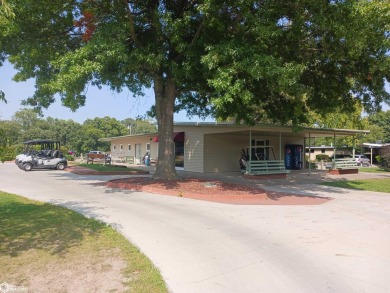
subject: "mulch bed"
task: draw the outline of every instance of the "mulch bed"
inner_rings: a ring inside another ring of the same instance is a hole
[[[138,170],[131,170],[111,171],[96,171],[92,169],[78,166],[68,166],[65,170],[74,174],[83,175],[145,175],[150,173],[148,171]]]
[[[115,188],[152,193],[158,195],[166,195],[208,201],[228,204],[247,205],[317,205],[325,203],[333,199],[329,197],[309,196],[267,191],[260,188],[253,184],[236,184],[224,182],[216,180],[208,181],[201,179],[189,178],[171,181],[156,180],[150,177],[134,177],[130,178],[116,179],[103,183],[106,187]],[[74,174],[83,175],[138,175],[147,174],[150,172],[141,170],[137,171],[115,171],[99,172],[88,168],[77,166],[68,166],[66,170]]]
[[[263,190],[253,185],[234,184],[218,181],[207,181],[199,179],[184,179],[172,181],[166,181],[158,180],[148,177],[138,177],[136,178],[127,178],[108,181],[106,184],[107,187],[124,189],[136,191],[140,191],[163,195],[167,195],[208,201],[231,204],[252,205],[317,205],[325,203],[332,199],[328,197],[308,196],[275,192],[271,192]]]
[[[330,169],[329,172],[330,175],[336,175],[353,174],[357,174],[359,173],[359,169],[358,168],[355,168],[351,169]]]

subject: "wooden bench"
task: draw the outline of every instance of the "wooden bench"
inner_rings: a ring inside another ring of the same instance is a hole
[[[280,174],[286,174],[290,172],[290,171],[285,169],[285,164],[283,160],[272,160],[270,161],[262,160],[260,161],[248,161],[247,164],[246,169],[246,173],[244,174],[251,175],[261,175]]]
[[[126,161],[126,157],[120,156],[122,157],[112,157],[112,162],[117,163],[125,163]]]
[[[332,161],[332,166],[329,171],[329,173],[334,175],[345,174],[354,174],[358,173],[358,166],[356,162],[353,158],[339,158],[341,159],[336,159]]]
[[[91,164],[93,164],[93,162],[103,162],[105,164],[111,164],[111,159],[108,155],[104,154],[87,154],[87,165],[90,161]]]
[[[134,161],[134,156],[126,156],[125,158],[125,162],[129,164],[134,164],[135,160]]]
[[[335,168],[338,169],[349,169],[353,168],[354,169],[358,168],[358,166],[355,160],[353,159],[348,158],[344,158],[342,159],[335,159],[334,164]]]

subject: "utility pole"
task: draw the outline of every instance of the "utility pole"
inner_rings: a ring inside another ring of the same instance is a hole
[[[129,129],[129,134],[132,135],[132,124],[130,124],[130,126],[129,124],[127,128]]]

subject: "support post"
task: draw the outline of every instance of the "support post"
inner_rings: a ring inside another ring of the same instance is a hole
[[[334,133],[334,152],[333,157],[332,168],[335,169],[336,165],[336,136]]]
[[[248,156],[249,154],[248,162],[249,166],[248,171],[250,175],[252,171],[251,170],[252,153],[252,131],[250,127],[249,132],[249,152]]]
[[[282,158],[282,150],[281,135],[281,131],[279,134],[279,159],[281,162]]]
[[[309,131],[309,151],[308,162],[309,160],[308,165],[309,172],[308,176],[311,176],[311,165],[310,161],[311,153],[311,134]]]
[[[373,163],[373,149],[372,151],[373,147],[371,146],[370,145],[370,150],[371,154],[370,158],[371,164],[370,163],[371,167]]]

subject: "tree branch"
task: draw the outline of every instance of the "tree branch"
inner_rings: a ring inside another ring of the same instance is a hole
[[[123,0],[126,9],[127,15],[129,19],[130,27],[130,34],[134,42],[138,45],[139,45],[139,43],[135,32],[135,28],[133,15],[128,2],[127,0]]]
[[[198,28],[190,44],[190,47],[193,46],[193,45],[199,37],[202,29],[204,25],[204,19],[203,19]]]

